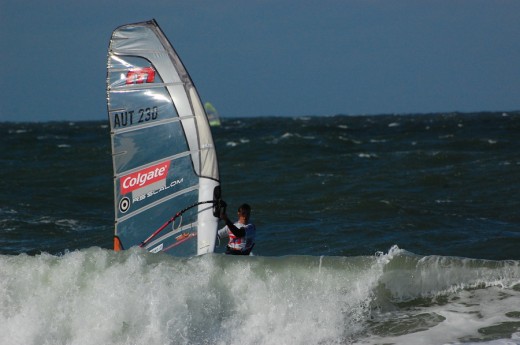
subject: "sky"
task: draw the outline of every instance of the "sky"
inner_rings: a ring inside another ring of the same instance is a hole
[[[278,0],[189,0],[87,0],[0,0],[0,121],[75,121],[107,119],[105,90],[107,50],[112,30],[124,24],[156,19],[185,64],[203,100],[212,102],[222,117],[393,114],[452,112],[505,111],[520,110],[520,0],[365,0],[361,1],[343,0],[298,1]]]

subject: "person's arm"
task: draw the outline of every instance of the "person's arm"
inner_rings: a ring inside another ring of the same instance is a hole
[[[226,216],[225,221],[227,226],[230,231],[237,237],[244,237],[246,232],[245,229],[245,227],[240,228],[236,227]]]

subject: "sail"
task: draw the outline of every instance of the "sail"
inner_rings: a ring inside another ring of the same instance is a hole
[[[154,252],[164,251],[173,255],[184,256],[200,255],[214,251],[218,222],[213,207],[213,202],[220,194],[219,173],[216,153],[207,117],[195,87],[185,67],[155,20],[121,26],[113,31],[109,46],[107,68],[107,102],[111,133],[114,179],[115,228],[114,249],[126,249],[138,245]],[[170,219],[171,223],[164,223]]]
[[[205,109],[210,125],[211,126],[220,126],[221,122],[220,117],[216,109],[210,102],[206,102],[204,105]]]

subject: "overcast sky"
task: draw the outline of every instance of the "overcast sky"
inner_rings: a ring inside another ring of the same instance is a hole
[[[65,0],[0,0],[0,121],[102,120],[107,118],[105,85],[107,49],[112,30],[121,25],[155,18],[187,67],[203,101],[212,101],[223,117],[279,115],[284,116],[313,115],[501,111],[520,110],[520,0],[456,0],[306,1],[266,0],[260,1],[216,0],[122,0],[118,1],[100,0],[77,1]]]

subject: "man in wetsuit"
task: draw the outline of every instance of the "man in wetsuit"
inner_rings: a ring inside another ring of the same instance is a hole
[[[237,222],[233,223],[230,221],[225,212],[223,212],[220,218],[225,221],[226,225],[222,229],[218,230],[218,238],[229,237],[229,241],[226,250],[226,254],[233,255],[249,255],[255,243],[256,229],[254,224],[250,223],[251,207],[247,204],[242,204],[238,209],[238,218]]]

